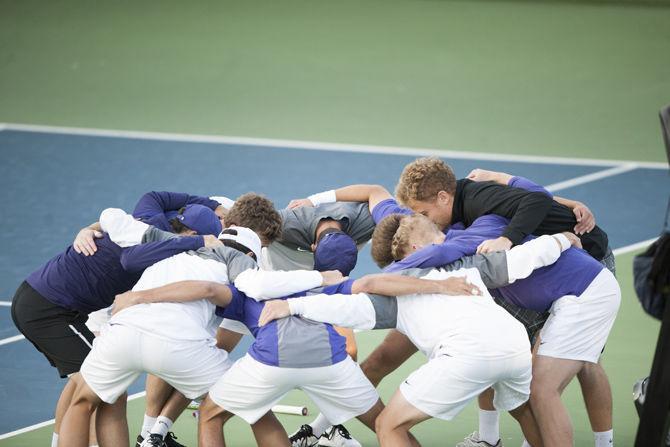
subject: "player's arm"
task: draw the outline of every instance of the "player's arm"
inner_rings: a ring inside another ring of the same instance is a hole
[[[530,191],[542,192],[551,197],[557,202],[571,209],[575,216],[578,223],[574,228],[575,234],[579,235],[590,232],[596,225],[595,217],[589,208],[582,202],[553,195],[543,187],[524,177],[516,176],[501,172],[490,171],[479,169],[475,169],[466,177],[474,181],[494,181],[499,184],[512,186]]]
[[[459,267],[470,268],[477,268],[486,287],[492,289],[506,286],[517,280],[528,277],[536,269],[553,264],[560,256],[563,251],[567,250],[570,246],[579,244],[579,239],[572,233],[559,233],[554,235],[544,235],[517,246],[508,251],[483,254],[463,258],[459,263]]]
[[[235,277],[234,281],[235,287],[249,297],[259,301],[283,297],[322,286],[327,286],[336,284],[341,282],[345,279],[339,271],[331,271],[321,272],[310,270],[280,271],[268,271],[255,268],[251,268],[244,271]]]
[[[332,203],[340,201],[345,202],[368,202],[370,211],[378,204],[382,201],[393,198],[389,191],[380,185],[357,184],[344,187],[337,189],[314,194],[305,199],[299,199],[293,200],[289,203],[288,208],[296,208],[302,206],[318,206],[322,204]]]
[[[114,301],[112,314],[114,314],[128,307],[139,304],[163,302],[188,302],[206,299],[218,306],[223,307],[227,306],[230,302],[232,298],[232,291],[228,285],[207,281],[200,281],[191,280],[177,282],[156,288],[139,291],[129,291],[116,296]]]
[[[352,294],[363,293],[382,295],[394,297],[399,296],[415,294],[439,294],[459,296],[460,295],[481,295],[481,291],[474,285],[468,282],[466,277],[452,277],[441,280],[433,280],[421,279],[416,277],[393,274],[382,273],[368,275],[356,280],[352,283],[351,290]]]

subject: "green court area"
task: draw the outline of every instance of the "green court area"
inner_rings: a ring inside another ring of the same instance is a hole
[[[659,327],[658,323],[643,313],[634,295],[632,288],[631,266],[634,253],[617,256],[618,277],[622,288],[622,303],[617,320],[608,341],[603,361],[613,387],[615,444],[621,446],[632,446],[634,441],[638,420],[632,401],[632,385],[650,367]],[[413,432],[425,446],[447,446],[454,445],[477,427],[477,408],[474,402],[454,420],[449,422],[430,420],[418,426]],[[592,446],[592,434],[577,381],[573,381],[565,392],[564,401],[569,409],[575,432],[575,446]],[[53,427],[47,426],[0,442],[0,447],[30,447],[49,444]],[[382,382],[379,389],[384,402],[388,400],[402,380],[425,360],[420,354],[416,354],[413,358]],[[317,409],[300,391],[294,391],[282,402],[291,405],[308,405],[310,416],[279,416],[288,432],[310,421]],[[228,446],[254,446],[255,442],[249,426],[236,416],[225,427]],[[174,430],[180,441],[189,446],[196,445],[196,421],[189,411],[184,413],[175,425]],[[510,415],[502,415],[501,420],[501,433],[506,446],[520,446],[522,440],[520,430]],[[385,331],[358,333],[359,355],[362,360],[384,337]],[[142,398],[129,402],[128,413],[131,436],[139,432],[144,408]],[[357,421],[346,424],[350,431],[364,446],[378,445],[373,433]],[[482,330],[496,330],[493,328],[482,328]]]
[[[666,1],[526,1],[370,0],[200,1],[186,4],[180,0],[95,2],[87,0],[0,0],[0,122],[226,135],[465,150],[469,151],[657,161],[664,161],[656,113],[670,98],[670,3]]]

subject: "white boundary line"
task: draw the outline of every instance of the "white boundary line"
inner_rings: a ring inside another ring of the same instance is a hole
[[[633,244],[619,248],[613,250],[613,254],[616,256],[639,250],[645,248],[658,239],[658,237],[650,239]]]
[[[14,336],[2,339],[0,339],[0,346],[4,345],[23,340],[26,339],[24,335],[19,334],[19,335]]]
[[[2,434],[0,434],[0,440],[9,438],[44,427],[52,424],[56,421],[53,419],[41,422],[24,428]],[[128,401],[132,401],[145,396],[146,392],[144,391],[128,396]]]
[[[173,133],[117,130],[71,127],[37,125],[5,123],[3,129],[29,132],[124,138],[190,142],[235,144],[247,146],[276,147],[311,150],[325,150],[345,152],[370,153],[417,156],[438,156],[447,158],[498,161],[589,166],[619,166],[625,164],[635,163],[638,167],[654,169],[668,169],[668,164],[660,162],[641,162],[629,160],[614,160],[524,155],[487,153],[421,148],[332,143],[276,139]],[[0,123],[0,131],[4,124]]]
[[[630,163],[600,171],[566,180],[564,181],[552,184],[545,187],[548,191],[554,192],[602,179],[634,170],[640,166],[636,163]]]
[[[11,307],[12,302],[10,301],[0,301],[0,307]]]

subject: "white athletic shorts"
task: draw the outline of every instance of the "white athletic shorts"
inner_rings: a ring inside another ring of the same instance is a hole
[[[205,394],[210,388],[232,365],[225,350],[216,348],[215,340],[179,341],[156,337],[127,326],[116,324],[108,327],[93,343],[93,348],[85,360],[80,371],[87,384],[105,403],[114,403],[119,396],[125,392],[141,373],[146,372],[164,380],[188,398],[194,399]]]
[[[473,399],[491,386],[494,390],[494,407],[502,411],[511,411],[529,400],[532,375],[532,356],[530,351],[515,356],[501,359],[467,358],[450,356],[443,354],[431,359],[414,372],[400,385],[399,389],[404,398],[413,406],[431,417],[447,420],[453,419]]]
[[[235,414],[250,424],[255,423],[285,396],[292,389],[301,389],[311,398],[331,424],[337,425],[365,413],[373,407],[380,397],[374,387],[364,375],[358,364],[349,357],[342,361],[330,366],[310,368],[285,368],[266,365],[257,361],[247,354],[235,363],[231,369],[210,389],[209,396],[218,406]]]
[[[580,296],[567,295],[554,302],[550,310],[550,315],[540,333],[540,343],[538,354],[544,356],[597,363],[602,352],[620,306],[621,294],[617,280],[609,270],[603,269]]]
[[[111,317],[112,306],[90,313],[86,322],[86,325],[92,333],[99,333],[102,331],[103,327],[107,325]]]

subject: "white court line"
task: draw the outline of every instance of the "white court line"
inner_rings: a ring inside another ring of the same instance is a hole
[[[45,421],[23,428],[10,432],[5,433],[0,435],[0,440],[5,439],[12,437],[38,429],[52,424],[56,421],[53,419]],[[130,401],[143,397],[147,394],[145,391],[128,396],[127,400]]]
[[[634,170],[640,167],[637,163],[630,163],[589,174],[577,177],[549,185],[545,187],[548,191],[553,192],[569,188],[602,179]]]
[[[0,307],[11,307],[12,302],[10,301],[0,301]]]
[[[668,164],[659,162],[642,162],[627,160],[593,159],[529,155],[503,154],[420,148],[333,143],[277,139],[208,135],[173,133],[117,130],[54,126],[5,123],[3,129],[29,132],[92,136],[170,141],[233,144],[237,145],[287,148],[291,149],[324,150],[346,152],[420,156],[438,156],[448,158],[478,160],[523,162],[528,163],[555,164],[586,166],[619,166],[623,164],[636,163],[639,167],[654,169],[668,169]]]
[[[616,256],[639,250],[645,248],[658,239],[658,237],[650,239],[633,244],[624,247],[618,248],[613,250],[613,254]]]
[[[25,339],[25,336],[20,334],[21,335],[18,335],[2,339],[0,339],[0,346],[4,345],[23,340]]]

